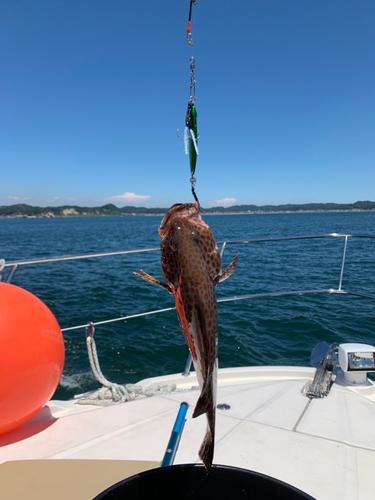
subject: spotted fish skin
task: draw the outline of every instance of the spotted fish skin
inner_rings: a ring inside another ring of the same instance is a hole
[[[134,273],[143,279],[164,288],[174,295],[175,303],[180,327],[190,349],[201,392],[193,414],[194,418],[206,413],[207,419],[207,430],[199,454],[207,470],[211,468],[214,450],[216,394],[218,359],[218,328],[215,286],[232,274],[236,266],[237,256],[222,273],[220,253],[210,229],[201,218],[199,203],[177,204],[171,207],[163,219],[159,228],[159,234],[163,239],[161,243],[161,267],[167,286],[142,271],[142,274]]]

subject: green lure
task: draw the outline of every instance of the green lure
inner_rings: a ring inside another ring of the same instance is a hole
[[[185,152],[189,154],[190,168],[191,176],[193,177],[195,172],[198,152],[198,141],[199,135],[197,125],[197,114],[195,106],[193,102],[189,101],[188,106],[186,117],[186,124],[184,137],[185,145]]]

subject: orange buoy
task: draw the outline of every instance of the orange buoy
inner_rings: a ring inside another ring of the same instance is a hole
[[[10,284],[0,283],[0,434],[10,431],[25,423],[37,413],[52,396],[59,382],[62,373],[64,361],[64,344],[62,334],[56,319],[47,306],[37,297],[23,289]]]

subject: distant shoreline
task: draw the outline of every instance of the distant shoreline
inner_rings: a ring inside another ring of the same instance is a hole
[[[167,212],[169,208],[163,208],[127,207],[119,208],[112,204],[108,204],[100,207],[81,207],[77,206],[41,207],[22,204],[16,205],[0,206],[0,218],[56,218],[65,217],[69,218],[84,217],[94,217],[117,216],[123,217],[140,216],[164,216]],[[315,213],[370,212],[375,212],[375,202],[369,201],[359,201],[351,204],[321,203],[316,203],[296,205],[295,204],[259,206],[253,205],[240,205],[229,207],[219,207],[201,208],[201,215],[242,215],[308,213]]]
[[[375,209],[359,210],[357,209],[347,210],[341,209],[343,210],[310,210],[288,211],[276,211],[232,212],[201,212],[201,216],[221,216],[226,215],[230,216],[247,215],[267,215],[290,214],[327,213],[366,213],[375,212]],[[134,213],[132,214],[120,214],[122,215],[114,214],[90,214],[80,215],[82,214],[74,215],[42,215],[44,214],[36,215],[0,215],[0,219],[40,219],[44,218],[53,219],[65,218],[70,219],[96,217],[122,217],[126,218],[131,217],[162,217],[166,214],[154,213]]]
[[[201,215],[205,217],[208,216],[219,216],[260,215],[283,215],[321,213],[321,214],[334,213],[368,213],[375,212],[372,208],[371,210],[327,210],[315,211],[317,210],[295,211],[259,212],[227,212],[221,213],[217,212],[213,213],[202,213]],[[7,216],[0,215],[0,220],[3,219],[59,219],[64,218],[68,219],[89,218],[94,217],[98,218],[102,217],[117,217],[121,218],[142,217],[163,217],[163,214],[140,214],[118,215],[87,215],[65,216],[46,216],[42,215],[34,216],[23,215]]]

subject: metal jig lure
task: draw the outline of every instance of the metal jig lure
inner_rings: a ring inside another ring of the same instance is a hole
[[[177,137],[185,143],[185,153],[189,155],[191,177],[193,177],[195,172],[198,152],[198,144],[199,134],[197,124],[197,112],[195,106],[195,86],[196,82],[194,73],[195,69],[195,61],[194,57],[191,57],[190,62],[190,94],[187,111],[185,119],[185,130],[183,139],[179,137],[179,131],[177,128]]]

